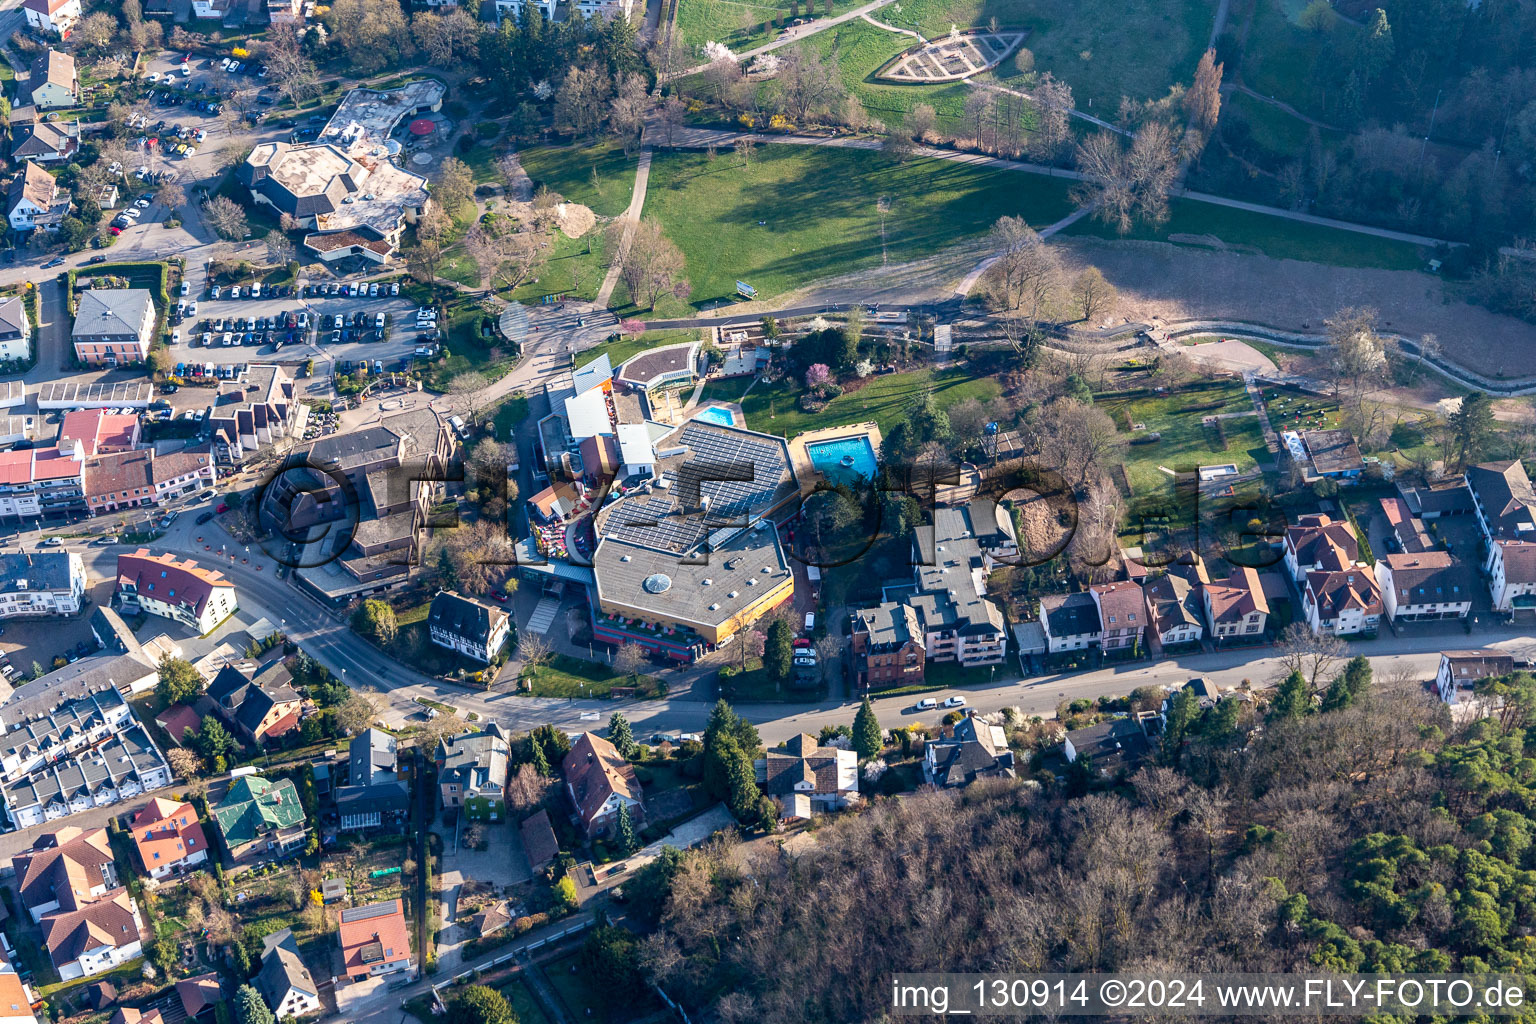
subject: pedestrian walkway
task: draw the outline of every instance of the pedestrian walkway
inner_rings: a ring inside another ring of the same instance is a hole
[[[1273,428],[1269,419],[1261,388],[1257,384],[1253,375],[1249,373],[1244,375],[1245,388],[1250,398],[1253,402],[1255,411],[1258,416],[1265,439],[1266,447],[1271,454],[1278,456],[1282,448],[1279,436]]]
[[[631,201],[621,219],[624,226],[617,253],[594,300],[595,307],[606,308],[618,281],[626,255],[641,217],[645,199],[652,156],[652,148],[648,145],[642,149],[637,166]]]

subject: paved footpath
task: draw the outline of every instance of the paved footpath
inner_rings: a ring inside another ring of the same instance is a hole
[[[621,219],[624,225],[618,251],[594,300],[594,307],[605,309],[619,278],[623,261],[639,224],[645,200],[652,157],[652,148],[648,145],[642,149],[639,157],[631,201]]]

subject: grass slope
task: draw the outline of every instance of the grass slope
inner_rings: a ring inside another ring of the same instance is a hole
[[[644,214],[659,219],[667,235],[684,251],[694,307],[733,296],[738,278],[751,284],[766,299],[818,279],[879,263],[882,254],[878,196],[891,196],[895,208],[887,223],[887,245],[892,264],[923,256],[985,231],[1003,214],[1019,215],[1034,225],[1050,224],[1071,211],[1066,182],[1046,177],[972,167],[930,158],[896,165],[878,152],[785,145],[759,147],[750,167],[743,168],[733,156],[662,152],[654,157]],[[680,303],[662,303],[658,312],[687,312]]]
[[[533,147],[519,150],[519,160],[536,187],[543,185],[564,196],[566,200],[588,206],[600,217],[617,217],[627,209],[632,194],[638,157],[626,157],[621,146],[611,142],[584,148],[562,147]]]
[[[1224,420],[1227,446],[1221,449],[1215,430],[1201,423],[1204,416],[1253,412],[1253,406],[1239,381],[1205,381],[1184,385],[1171,394],[1128,399],[1105,395],[1096,403],[1113,418],[1123,434],[1133,439],[1157,433],[1161,439],[1152,443],[1131,445],[1125,450],[1124,468],[1136,498],[1173,493],[1173,478],[1158,467],[1183,472],[1204,465],[1234,463],[1242,473],[1255,468],[1257,458],[1266,453],[1258,417],[1250,415]],[[1124,414],[1133,422],[1145,424],[1145,432],[1126,432]],[[1212,409],[1195,408],[1220,401],[1221,405]]]
[[[1356,232],[1292,221],[1279,216],[1234,209],[1205,202],[1177,199],[1170,204],[1171,217],[1160,229],[1138,224],[1129,235],[1121,236],[1094,218],[1086,217],[1067,228],[1066,233],[1111,238],[1168,241],[1171,234],[1213,235],[1229,244],[1253,246],[1272,258],[1301,260],[1330,265],[1406,270],[1421,269],[1425,261],[1416,245]]]
[[[1138,100],[1161,98],[1175,82],[1190,81],[1213,24],[1217,0],[1181,0],[1173,5],[1146,0],[996,0],[906,0],[893,22],[883,10],[881,18],[901,27],[914,27],[930,39],[947,33],[952,23],[962,28],[986,26],[995,17],[1000,27],[1029,29],[1030,34],[1024,45],[1034,53],[1036,70],[1049,71],[1072,87],[1078,107],[1105,116],[1113,116],[1123,95]]]

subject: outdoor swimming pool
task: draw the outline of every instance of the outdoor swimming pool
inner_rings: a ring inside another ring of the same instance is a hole
[[[873,480],[876,474],[877,464],[876,456],[868,436],[860,436],[807,444],[806,451],[816,469],[834,483],[854,483],[856,479]]]
[[[695,413],[692,418],[706,422],[726,426],[738,426],[736,417],[731,409],[721,406],[712,406]]]

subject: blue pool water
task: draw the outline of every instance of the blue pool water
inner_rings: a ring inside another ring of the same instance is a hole
[[[737,425],[735,414],[730,409],[720,406],[711,406],[695,414],[693,418],[718,425],[733,426]]]
[[[875,478],[877,466],[876,456],[867,435],[808,444],[807,453],[816,469],[833,482],[852,484],[860,478],[871,481]]]

